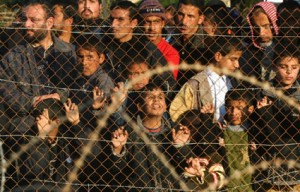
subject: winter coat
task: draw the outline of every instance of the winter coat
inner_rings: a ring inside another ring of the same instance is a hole
[[[58,88],[69,88],[74,79],[77,75],[76,64],[76,56],[71,44],[66,43],[55,37],[53,37],[53,46],[50,47],[46,53],[47,57],[43,60],[42,65],[36,61],[36,55],[31,44],[18,45],[9,51],[2,59],[0,65],[0,76],[3,81],[0,87],[0,94],[3,104],[6,109],[6,113],[12,120],[12,124],[8,131],[11,133],[16,131],[18,133],[25,133],[34,123],[30,112],[32,108],[34,97],[42,95],[49,94],[56,92],[60,94],[62,100],[66,99],[67,94],[66,90]]]

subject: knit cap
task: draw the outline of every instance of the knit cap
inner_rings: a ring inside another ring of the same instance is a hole
[[[156,16],[160,17],[166,21],[165,10],[161,3],[157,0],[143,0],[140,5],[139,8],[139,12],[144,18],[148,16]]]

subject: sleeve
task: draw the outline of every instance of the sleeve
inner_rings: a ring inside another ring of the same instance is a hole
[[[17,56],[14,60],[13,58],[13,54],[9,53],[4,57],[0,63],[0,76],[3,82],[1,82],[0,87],[0,93],[3,100],[3,102],[5,106],[10,106],[6,109],[10,110],[10,113],[14,114],[19,113],[23,113],[27,114],[31,108],[33,102],[34,96],[33,92],[30,85],[26,85],[25,83],[29,83],[30,82],[26,82],[26,79],[31,77],[21,77],[18,73],[20,69],[16,66],[14,64],[19,61]],[[19,83],[20,82],[24,82],[23,84]]]
[[[170,108],[170,113],[171,119],[175,122],[177,119],[178,121],[179,116],[188,110],[193,109],[194,103],[194,94],[192,89],[188,83],[186,83],[180,90],[177,94],[174,99],[171,103]]]
[[[39,140],[39,142],[34,145],[35,146],[30,147],[24,158],[23,163],[22,161],[23,165],[21,169],[22,173],[21,174],[25,177],[29,179],[41,179],[41,180],[45,179],[49,179],[49,172],[48,172],[50,164],[51,156],[51,147],[53,147],[49,144],[47,139],[45,140]]]

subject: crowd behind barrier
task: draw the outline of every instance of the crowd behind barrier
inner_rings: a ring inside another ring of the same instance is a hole
[[[79,0],[75,2],[53,0],[49,1],[32,0],[20,5],[15,5],[0,14],[0,131],[1,191],[233,191],[300,191],[300,52],[299,45],[300,23],[300,1],[287,0],[279,5],[268,2],[259,2],[247,8],[247,12],[228,7],[221,1],[179,0],[177,4],[164,7],[159,0],[143,0],[136,4],[129,1],[113,1],[108,8],[101,0]],[[109,16],[103,17],[105,11]]]

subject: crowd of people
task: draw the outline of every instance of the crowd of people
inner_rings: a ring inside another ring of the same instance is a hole
[[[221,1],[180,0],[178,4],[165,7],[157,0],[142,0],[138,5],[126,0],[113,2],[109,10],[109,18],[102,18],[103,4],[102,0],[79,0],[75,3],[53,0],[49,2],[32,0],[24,4],[11,27],[1,29],[0,62],[0,129],[0,136],[5,159],[13,159],[8,166],[2,161],[5,177],[4,188],[10,191],[62,191],[71,180],[71,191],[250,191],[300,191],[299,159],[300,155],[300,83],[299,79],[300,63],[299,37],[300,27],[300,1],[287,0],[277,6],[269,2],[260,2],[252,6],[245,18],[236,10],[228,7]],[[87,144],[92,144],[88,154],[82,163],[78,163],[86,149]],[[91,134],[96,134],[99,139],[93,140]],[[71,174],[77,168],[76,176]]]

